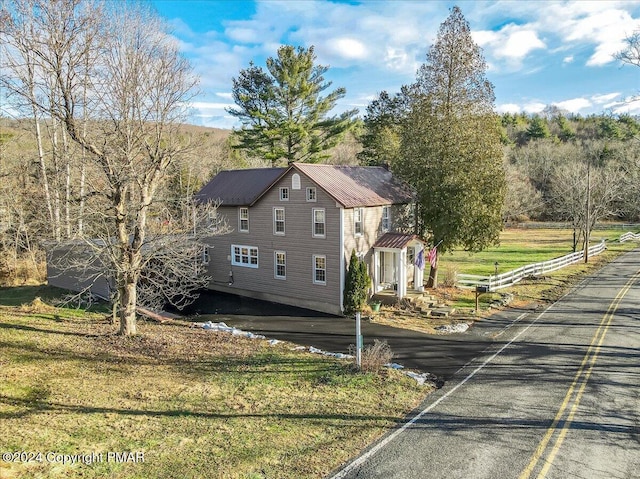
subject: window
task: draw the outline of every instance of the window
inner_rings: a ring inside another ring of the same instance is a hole
[[[232,253],[232,265],[254,268],[258,268],[258,247],[236,245],[231,245]]]
[[[218,228],[219,224],[219,220],[217,212],[217,210],[213,210],[215,211],[209,211],[207,214],[207,227],[209,231],[216,232]]]
[[[239,207],[239,228],[240,232],[249,232],[249,209],[245,207],[241,207],[240,209]]]
[[[415,251],[416,251],[415,247],[410,247],[407,247],[407,264],[409,265],[413,265],[415,262]]]
[[[205,246],[202,251],[202,264],[207,265],[210,263],[210,258],[209,249],[210,248]]]
[[[289,188],[287,187],[281,187],[279,190],[280,197],[280,201],[288,201],[289,199]]]
[[[276,279],[286,279],[286,253],[282,251],[274,251],[274,275]]]
[[[313,257],[314,271],[313,282],[316,284],[326,284],[326,256],[314,255]]]
[[[391,224],[390,210],[390,206],[383,206],[382,209],[382,220],[381,224],[382,230],[383,232],[387,232],[390,230]]]
[[[306,201],[311,202],[316,202],[316,188],[314,187],[307,187],[306,190]]]
[[[285,212],[284,208],[274,208],[274,234],[279,235],[285,235]]]
[[[318,237],[325,238],[325,209],[319,209],[313,208],[313,237]]]
[[[292,176],[292,189],[294,190],[298,190],[301,188],[300,183],[300,175],[296,173],[295,172]]]
[[[363,232],[363,209],[361,208],[358,208],[354,209],[354,235],[357,236],[362,236]]]

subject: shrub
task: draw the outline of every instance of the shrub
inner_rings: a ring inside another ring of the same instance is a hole
[[[346,315],[351,315],[358,311],[362,310],[368,298],[368,292],[371,280],[367,272],[365,263],[358,259],[354,250],[351,255],[349,266],[346,275],[344,298],[344,311]]]
[[[361,365],[360,371],[371,373],[376,373],[380,372],[384,365],[390,363],[394,355],[386,341],[380,341],[376,339],[373,345],[368,345],[362,350]]]

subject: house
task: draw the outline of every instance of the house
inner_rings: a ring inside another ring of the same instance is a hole
[[[412,232],[413,199],[410,189],[383,167],[360,167],[294,163],[285,168],[251,169],[219,172],[199,193],[200,201],[218,201],[217,217],[211,221],[224,221],[232,232],[207,239],[210,282],[209,289],[342,315],[346,271],[353,249],[366,262],[372,281],[372,292],[387,290],[401,298],[411,289],[422,289],[423,271],[414,265],[414,256],[424,249],[424,242]]]

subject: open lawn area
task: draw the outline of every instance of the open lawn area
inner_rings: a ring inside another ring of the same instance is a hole
[[[293,350],[292,344],[281,343],[273,346],[264,340],[255,340],[189,327],[187,323],[139,323],[140,335],[127,339],[114,335],[115,328],[102,314],[57,308],[33,300],[34,292],[46,298],[48,289],[25,287],[0,290],[0,452],[30,452],[31,463],[0,461],[0,479],[13,478],[321,478],[402,419],[422,400],[430,390],[396,371],[386,370],[380,375],[355,373],[347,362]],[[126,462],[117,462],[113,453],[133,452]],[[61,464],[64,455],[80,454],[74,464]]]
[[[498,273],[504,273],[532,263],[547,261],[573,252],[572,247],[572,229],[536,228],[510,228],[504,230],[500,237],[500,245],[478,253],[457,251],[440,256],[439,269],[440,284],[453,272],[466,274],[489,275],[494,274],[497,262]],[[618,242],[621,235],[627,231],[614,225],[607,229],[593,230],[590,244],[594,245],[605,239],[607,250],[599,255],[591,257],[588,265],[580,262],[553,272],[544,277],[523,281],[511,287],[502,289],[499,293],[512,293],[519,304],[534,301],[552,301],[558,298],[566,288],[584,276],[617,256],[638,246],[638,241]],[[456,307],[473,308],[475,299],[472,290],[447,290],[446,295]],[[500,295],[495,293],[481,296],[480,301],[485,305]]]

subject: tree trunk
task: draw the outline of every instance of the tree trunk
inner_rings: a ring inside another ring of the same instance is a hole
[[[135,281],[127,275],[125,278],[125,283],[122,288],[120,294],[120,327],[119,334],[126,336],[137,335],[136,320],[136,311],[137,293]]]
[[[437,276],[438,269],[438,265],[436,262],[436,267],[431,267],[430,270],[429,276],[426,287],[429,288],[437,289],[438,285]]]

